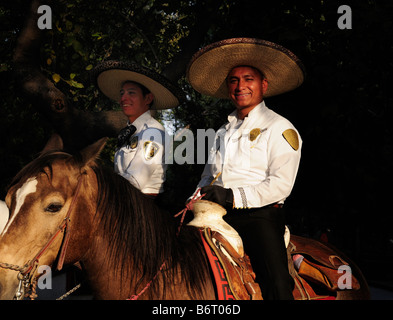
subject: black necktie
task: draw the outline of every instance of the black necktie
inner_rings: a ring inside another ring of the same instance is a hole
[[[125,128],[121,129],[121,130],[118,135],[118,138],[117,147],[120,148],[124,145],[129,145],[131,136],[135,133],[136,129],[137,128],[133,125],[127,125]]]

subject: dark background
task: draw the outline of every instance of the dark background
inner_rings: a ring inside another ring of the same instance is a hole
[[[208,27],[200,42],[200,47],[218,40],[234,37],[255,37],[278,43],[294,52],[304,63],[307,73],[305,83],[295,91],[266,100],[268,107],[288,118],[298,128],[303,140],[302,161],[293,193],[286,203],[289,224],[293,233],[318,238],[325,231],[330,242],[349,255],[362,269],[370,283],[393,285],[393,250],[392,211],[390,207],[393,160],[392,133],[392,97],[391,92],[393,44],[392,29],[393,1],[366,1],[277,1],[223,0],[218,7],[212,5],[213,1],[198,1],[204,5],[204,22]],[[74,1],[59,1],[51,6],[53,13],[53,29],[45,32],[40,50],[42,71],[50,80],[55,73],[63,78],[56,84],[82,110],[98,112],[116,107],[98,93],[89,79],[89,69],[103,59],[118,59],[133,60],[160,71],[182,54],[181,39],[187,38],[190,31],[197,29],[202,22],[193,9],[197,2],[164,1]],[[28,1],[17,0],[0,3],[0,77],[1,81],[0,120],[1,141],[0,146],[0,196],[4,199],[8,183],[21,167],[33,159],[56,128],[40,110],[23,96],[13,77],[12,55],[28,9]],[[189,125],[192,130],[199,128],[219,128],[233,107],[226,102],[213,100],[193,92],[184,78],[184,72],[177,82],[192,99],[166,116],[174,121],[176,129]],[[203,169],[203,165],[187,164],[181,166],[174,164],[168,170],[167,192],[175,211],[183,206],[185,200],[193,191]],[[345,4],[352,9],[352,29],[339,30],[337,22],[342,14],[337,13],[338,7]],[[110,165],[113,150],[109,146],[102,158]]]

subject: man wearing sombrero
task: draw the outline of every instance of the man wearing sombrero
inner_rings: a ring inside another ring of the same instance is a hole
[[[133,63],[114,61],[106,61],[97,66],[93,71],[98,88],[108,97],[118,102],[128,120],[127,126],[119,132],[117,149],[114,158],[115,171],[128,180],[144,193],[155,196],[163,191],[166,167],[164,158],[165,130],[161,124],[151,116],[150,110],[168,109],[178,106],[182,98],[182,92],[161,75],[149,69]]]
[[[290,122],[267,107],[263,98],[280,94],[296,88],[303,82],[304,76],[303,65],[295,55],[279,45],[259,39],[237,38],[220,41],[203,48],[193,56],[187,71],[187,78],[194,89],[203,94],[218,98],[231,99],[236,106],[236,110],[228,116],[228,122],[219,129],[207,163],[198,186],[205,195],[204,199],[219,203],[229,211],[225,218],[238,232],[243,239],[245,250],[249,256],[264,299],[293,299],[292,292],[294,283],[288,271],[287,257],[284,239],[285,224],[282,208],[285,200],[291,193],[299,166],[302,141],[297,130]]]

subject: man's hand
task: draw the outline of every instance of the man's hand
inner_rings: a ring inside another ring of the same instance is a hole
[[[234,199],[233,192],[231,189],[227,189],[220,186],[204,186],[206,187],[202,187],[200,193],[206,195],[202,198],[205,200],[208,200],[216,203],[221,205],[222,206],[227,209],[232,209],[233,207],[233,203]]]

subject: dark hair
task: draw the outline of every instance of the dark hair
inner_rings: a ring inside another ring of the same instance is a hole
[[[143,85],[137,82],[129,80],[127,80],[123,82],[121,86],[122,86],[123,88],[124,84],[129,83],[134,84],[140,87],[142,91],[142,94],[145,96],[150,93],[151,93],[151,91]]]

